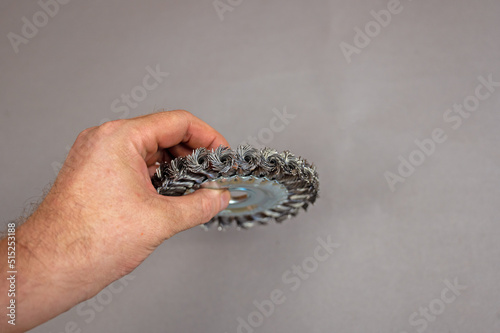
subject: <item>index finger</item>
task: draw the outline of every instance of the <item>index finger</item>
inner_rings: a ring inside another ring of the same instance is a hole
[[[209,149],[215,148],[220,145],[229,146],[227,140],[218,132],[206,123],[200,119],[188,112],[183,110],[176,110],[156,113],[131,119],[131,125],[139,132],[134,143],[138,151],[146,160],[154,154],[160,149],[172,147],[181,143],[188,148],[195,149],[201,147],[205,147]]]

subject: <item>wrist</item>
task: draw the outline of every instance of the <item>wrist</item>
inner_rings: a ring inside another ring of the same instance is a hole
[[[18,229],[17,234],[16,254],[17,260],[17,290],[18,322],[21,327],[28,329],[44,322],[69,309],[76,304],[87,299],[87,293],[84,285],[77,279],[73,279],[68,266],[62,264],[66,257],[61,255],[61,249],[56,244],[58,239],[49,237],[51,232],[50,228],[45,228],[36,217],[32,217]]]
[[[74,227],[69,226],[63,209],[52,203],[48,206],[61,208],[56,210],[47,210],[47,205],[43,203],[35,213],[22,225],[16,229],[16,280],[17,329],[26,330],[42,323],[69,309],[73,306],[93,296],[89,281],[93,278],[85,273],[85,257],[75,251],[81,232]],[[0,244],[1,248],[0,253],[4,253],[7,247],[4,239]],[[53,200],[48,195],[47,200]]]
[[[68,209],[61,205],[56,204],[50,194],[37,210],[17,231],[17,239],[19,250],[19,264],[25,272],[27,277],[37,276],[37,280],[44,281],[39,285],[50,285],[53,290],[75,294],[81,291],[85,291],[85,286],[91,277],[84,273],[88,265],[87,260],[85,238],[89,238],[79,229],[80,224],[75,216],[71,220],[67,215]],[[85,293],[79,297],[85,299]],[[77,221],[72,223],[68,221]]]

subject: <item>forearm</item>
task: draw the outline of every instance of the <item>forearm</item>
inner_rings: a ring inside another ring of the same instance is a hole
[[[11,319],[2,313],[0,325],[0,332],[23,332],[44,322],[67,310],[89,297],[89,290],[85,288],[85,284],[81,278],[83,266],[82,260],[70,262],[71,253],[64,249],[65,243],[69,241],[66,233],[58,233],[58,220],[50,221],[42,220],[40,215],[35,213],[28,221],[15,231],[15,267],[10,266],[7,259],[12,253],[12,244],[7,237],[0,242],[0,268],[2,277],[0,285],[0,298],[1,308],[4,309],[11,304],[11,299],[15,300],[15,321],[7,322]],[[6,278],[14,276],[15,280]],[[6,273],[14,269],[14,273]]]

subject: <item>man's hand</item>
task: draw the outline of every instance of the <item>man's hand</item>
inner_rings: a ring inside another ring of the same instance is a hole
[[[76,140],[52,188],[37,210],[17,231],[17,265],[18,275],[16,304],[18,316],[15,328],[7,324],[4,317],[0,324],[0,330],[24,331],[42,323],[93,296],[110,283],[131,272],[159,245],[165,240],[179,232],[208,221],[220,211],[227,207],[229,200],[229,191],[203,190],[181,197],[166,197],[158,195],[150,180],[151,170],[155,169],[155,163],[170,156],[188,155],[195,148],[201,147],[214,148],[222,144],[228,146],[227,141],[216,131],[204,122],[185,111],[172,111],[154,114],[127,120],[112,121],[83,131]],[[7,270],[7,245],[5,239],[0,244],[0,266],[2,277]],[[4,277],[0,284],[0,303],[5,310],[7,296],[7,283]]]

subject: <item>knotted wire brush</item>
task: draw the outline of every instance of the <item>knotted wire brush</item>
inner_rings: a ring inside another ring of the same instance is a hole
[[[270,148],[257,149],[248,145],[240,145],[236,149],[220,146],[214,150],[210,151],[205,148],[197,148],[191,155],[176,158],[169,163],[161,163],[152,178],[152,182],[158,193],[167,196],[179,196],[190,193],[201,188],[221,189],[226,188],[230,191],[231,195],[230,205],[203,226],[208,227],[215,224],[220,231],[233,224],[238,227],[247,229],[257,224],[266,224],[273,220],[279,222],[297,215],[300,209],[307,210],[309,204],[314,204],[318,196],[319,188],[319,180],[315,167],[305,160],[287,151],[279,153],[275,150]]]

